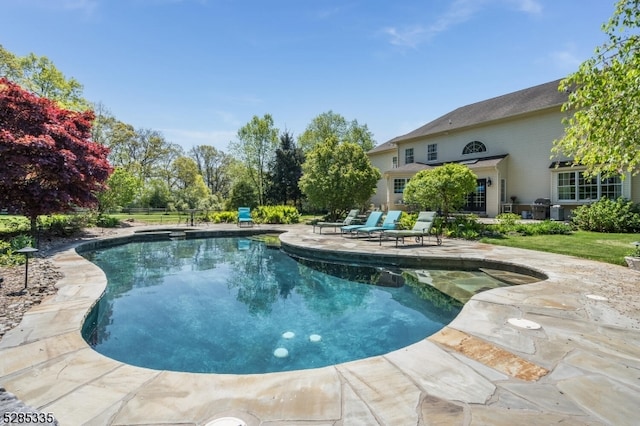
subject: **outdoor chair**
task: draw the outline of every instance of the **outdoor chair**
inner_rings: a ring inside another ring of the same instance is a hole
[[[381,232],[387,230],[392,230],[396,229],[398,220],[403,212],[400,210],[389,210],[383,222],[380,226],[367,226],[358,228],[354,231],[357,237],[360,234],[367,234],[370,238],[373,232]]]
[[[424,245],[424,237],[430,238],[434,220],[436,216],[436,212],[430,211],[428,212],[424,211],[419,213],[417,220],[412,229],[408,230],[385,230],[380,233],[380,246],[383,238],[395,238],[396,247],[398,246],[398,242],[401,238],[403,245],[405,237],[412,238]],[[435,235],[437,245],[442,245],[442,240],[439,235]]]
[[[365,223],[365,224],[341,226],[341,235],[348,234],[360,228],[369,226],[370,227],[375,226],[379,223],[383,213],[378,211],[375,211],[370,213]]]
[[[313,230],[314,234],[317,226],[319,229],[319,233],[322,234],[322,228],[327,227],[333,227],[335,231],[339,227],[355,224],[357,224],[353,222],[357,221],[357,216],[359,213],[359,209],[352,209],[348,214],[345,219],[341,222],[319,222],[313,225]]]
[[[254,223],[252,218],[251,216],[251,212],[250,208],[246,207],[239,207],[238,210],[238,219],[237,224],[240,228],[244,225],[251,227],[252,227]]]

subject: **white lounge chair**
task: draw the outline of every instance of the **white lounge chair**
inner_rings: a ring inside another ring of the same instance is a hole
[[[436,212],[425,212],[427,211],[419,213],[417,220],[412,229],[408,230],[385,230],[380,233],[380,246],[382,243],[382,239],[395,238],[396,248],[398,245],[398,241],[401,239],[404,245],[404,238],[415,238],[416,242],[420,242],[424,246],[424,237],[431,238],[431,231],[436,214]],[[442,240],[439,235],[435,235],[437,245],[442,245]]]

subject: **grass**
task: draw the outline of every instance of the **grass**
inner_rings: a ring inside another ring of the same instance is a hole
[[[632,252],[634,247],[631,243],[640,240],[640,235],[636,234],[606,233],[599,233],[583,231],[577,231],[569,235],[551,235],[525,236],[511,235],[498,238],[481,238],[482,242],[486,243],[568,255],[614,264],[619,265],[626,265],[624,258]]]
[[[185,225],[190,224],[190,215],[187,213],[170,212],[172,213],[111,213],[107,215],[116,218],[123,222],[133,219],[137,222],[143,222],[150,225]]]

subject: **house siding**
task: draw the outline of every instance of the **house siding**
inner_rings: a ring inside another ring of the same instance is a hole
[[[493,217],[502,212],[504,202],[511,203],[510,196],[517,196],[517,202],[511,210],[519,214],[523,211],[531,211],[531,206],[537,199],[548,198],[553,205],[559,203],[556,190],[558,170],[550,167],[553,161],[569,160],[567,157],[552,155],[553,142],[564,135],[563,119],[566,115],[554,98],[551,106],[535,105],[534,110],[505,118],[492,117],[491,121],[457,126],[455,113],[459,110],[468,121],[470,109],[479,109],[480,103],[456,110],[444,116],[452,127],[450,131],[443,130],[443,117],[432,122],[438,129],[435,133],[423,132],[419,129],[406,135],[392,139],[398,150],[370,151],[370,159],[383,174],[376,193],[371,202],[383,208],[395,207],[402,194],[393,194],[393,179],[403,177],[411,178],[421,167],[426,168],[448,162],[464,162],[468,160],[499,157],[503,159],[492,162],[480,162],[476,165],[469,161],[469,166],[480,179],[491,179],[492,185],[486,190],[486,216]],[[636,202],[640,202],[640,176],[635,176],[623,183],[623,196],[629,197]],[[480,141],[486,146],[486,152],[463,154],[464,146],[473,141]],[[497,99],[501,101],[521,101],[521,96],[506,96],[486,101],[488,106],[493,106]],[[405,150],[409,148],[413,148],[415,165],[411,167],[405,164]],[[429,144],[437,144],[437,161],[428,161],[428,148]],[[400,170],[391,171],[392,158],[398,156]],[[501,200],[501,181],[505,186],[505,200]],[[567,209],[573,208],[580,203],[568,203]],[[554,86],[547,84],[545,90],[555,90]],[[430,128],[429,123],[420,129]],[[403,173],[402,166],[409,170]]]

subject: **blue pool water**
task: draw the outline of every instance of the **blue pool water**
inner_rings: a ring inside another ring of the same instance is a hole
[[[247,374],[314,368],[387,353],[416,342],[438,331],[459,313],[460,305],[425,300],[423,292],[414,292],[412,286],[384,287],[365,283],[394,284],[397,275],[372,268],[360,268],[294,259],[278,249],[270,248],[262,242],[241,238],[212,238],[132,243],[84,254],[87,258],[102,268],[108,279],[106,293],[90,313],[83,328],[83,336],[97,351],[111,358],[134,365],[156,369],[191,372]]]

